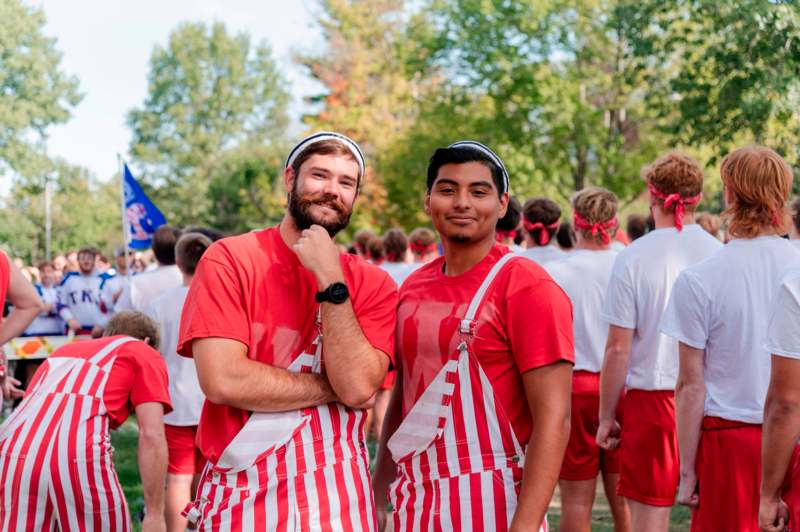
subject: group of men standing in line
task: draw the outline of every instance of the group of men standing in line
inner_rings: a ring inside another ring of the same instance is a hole
[[[774,151],[756,145],[734,150],[721,166],[730,241],[724,247],[695,224],[693,215],[702,193],[704,172],[695,161],[677,152],[668,153],[643,170],[656,229],[619,252],[610,248],[617,228],[618,199],[607,190],[590,186],[571,198],[577,250],[543,266],[496,243],[495,228],[509,207],[509,175],[499,155],[476,141],[461,141],[435,151],[428,166],[424,207],[439,235],[444,255],[411,273],[398,290],[386,271],[339,250],[332,238],[347,226],[364,177],[365,161],[357,143],[339,133],[322,132],[302,140],[289,154],[283,176],[290,204],[279,226],[211,242],[200,235],[177,241],[177,260],[185,285],[156,313],[121,312],[108,321],[103,338],[62,347],[39,368],[19,408],[0,427],[0,527],[4,530],[129,530],[127,507],[111,463],[108,433],[134,411],[140,428],[139,459],[146,508],[144,530],[163,530],[165,470],[177,462],[165,444],[188,450],[179,460],[192,472],[204,462],[194,501],[184,512],[202,530],[547,530],[546,510],[558,482],[562,499],[561,530],[589,530],[597,475],[602,473],[617,530],[666,531],[674,498],[693,507],[692,530],[783,530],[800,519],[800,480],[786,483],[800,426],[796,373],[800,373],[800,251],[786,240],[792,171]],[[19,273],[0,255],[0,285],[16,308],[0,329],[0,343],[15,335],[41,308],[35,293],[20,284]],[[205,397],[197,430],[164,432],[165,414],[188,403],[176,373],[195,378]],[[364,430],[367,414],[391,369],[397,375],[383,422],[375,472],[371,476]],[[522,225],[533,243],[551,240],[558,226],[526,215]],[[176,341],[165,349],[195,364],[168,369],[155,349],[169,337]],[[178,478],[191,491],[191,474]]]

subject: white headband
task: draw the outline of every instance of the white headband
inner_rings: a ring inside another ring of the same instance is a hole
[[[482,153],[488,157],[501,169],[503,180],[505,190],[500,191],[501,193],[509,192],[510,186],[508,172],[500,157],[489,148],[479,142],[471,140],[462,140],[449,145],[448,148],[469,148],[474,149]]]
[[[360,172],[358,177],[359,183],[365,172],[365,162],[363,154],[357,143],[345,135],[336,132],[322,131],[307,137],[298,143],[290,152],[287,158],[285,166],[287,168],[292,165],[297,157],[307,148],[313,144],[324,141],[333,140],[340,142],[350,151],[358,163]]]

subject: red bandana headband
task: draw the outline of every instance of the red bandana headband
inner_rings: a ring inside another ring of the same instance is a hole
[[[616,217],[604,222],[591,223],[580,215],[576,210],[573,214],[575,228],[579,230],[590,230],[593,237],[599,233],[604,245],[608,245],[611,239],[608,230],[616,226],[618,222]]]
[[[415,254],[419,255],[423,255],[434,252],[436,249],[436,243],[432,243],[428,245],[420,244],[422,243],[410,242],[409,247]]]
[[[669,209],[673,205],[675,206],[674,213],[675,226],[680,232],[683,227],[682,219],[685,213],[685,205],[695,205],[701,201],[702,197],[702,193],[692,197],[686,198],[677,193],[666,194],[657,189],[652,183],[648,183],[648,189],[651,195],[658,199],[663,200],[665,209]]]
[[[496,242],[501,243],[508,238],[512,239],[512,240],[516,238],[517,232],[516,230],[502,230],[496,229]]]
[[[540,246],[546,246],[550,241],[551,236],[549,230],[558,230],[560,226],[560,220],[557,220],[551,224],[546,225],[541,222],[534,223],[524,218],[523,221],[523,228],[530,233],[536,230],[541,230],[539,237],[539,242]]]

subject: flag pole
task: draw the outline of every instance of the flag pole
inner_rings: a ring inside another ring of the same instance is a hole
[[[123,242],[123,246],[126,268],[126,277],[130,279],[131,271],[131,265],[129,259],[128,234],[129,230],[129,225],[127,219],[126,212],[124,186],[125,179],[124,170],[124,162],[120,154],[117,152],[117,157],[120,176],[120,199]]]

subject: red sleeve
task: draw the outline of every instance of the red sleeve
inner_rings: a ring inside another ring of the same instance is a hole
[[[249,317],[247,313],[240,277],[235,271],[226,251],[220,245],[210,247],[201,259],[189,289],[182,313],[177,351],[181,356],[192,357],[191,343],[194,339],[216,337],[233,339],[249,346],[250,342]]]
[[[390,360],[390,369],[394,364],[395,332],[398,295],[396,286],[389,275],[381,269],[373,267],[369,267],[364,270],[363,284],[359,294],[358,300],[354,302],[354,310],[360,326],[366,338],[374,348],[386,354]]]
[[[534,263],[521,268],[513,268],[510,274],[508,297],[506,301],[505,315],[512,352],[520,373],[562,361],[574,362],[573,320],[572,305],[567,295],[545,271]]]

